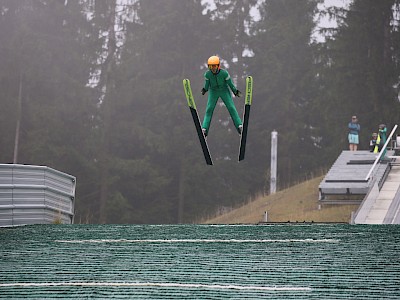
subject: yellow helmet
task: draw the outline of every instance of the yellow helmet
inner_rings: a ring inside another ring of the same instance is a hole
[[[218,56],[211,56],[208,60],[208,65],[220,65],[220,60]]]

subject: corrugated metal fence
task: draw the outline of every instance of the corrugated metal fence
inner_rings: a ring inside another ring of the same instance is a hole
[[[0,164],[0,226],[10,226],[30,224],[47,224],[54,223],[73,224],[76,179],[75,177],[48,167],[42,166],[11,164]]]

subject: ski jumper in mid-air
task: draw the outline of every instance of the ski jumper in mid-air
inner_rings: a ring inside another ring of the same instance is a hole
[[[220,68],[220,60],[218,56],[211,56],[208,60],[208,71],[205,72],[204,77],[205,78],[204,85],[201,91],[203,96],[209,90],[207,106],[204,119],[202,125],[202,130],[204,135],[207,136],[209,131],[210,124],[215,107],[219,98],[221,98],[228,110],[236,128],[239,134],[242,134],[242,122],[239,116],[233,101],[230,90],[231,90],[236,97],[240,97],[241,93],[235,86],[229,74],[226,70]]]

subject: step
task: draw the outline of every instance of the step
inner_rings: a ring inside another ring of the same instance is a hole
[[[386,181],[382,187],[381,189],[381,193],[383,191],[394,191],[396,192],[399,187],[399,182],[392,181],[390,182]]]
[[[386,200],[377,200],[373,205],[371,209],[371,211],[374,210],[388,210],[392,201],[392,199],[388,199]]]
[[[393,199],[395,195],[397,190],[385,191],[383,191],[381,190],[376,200],[377,201],[387,200],[391,200]]]
[[[365,222],[362,224],[372,224],[370,225],[375,224],[382,224],[382,221],[380,220],[374,220],[367,218],[366,218]]]

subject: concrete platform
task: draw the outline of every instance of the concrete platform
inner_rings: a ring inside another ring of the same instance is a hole
[[[319,199],[322,204],[324,203],[335,204],[335,199],[339,205],[346,201],[346,199],[355,201],[354,196],[358,195],[359,204],[368,192],[370,191],[375,180],[380,181],[389,167],[388,166],[389,158],[387,158],[380,164],[376,167],[376,171],[373,175],[373,180],[367,180],[366,178],[377,156],[376,154],[368,151],[342,151],[342,152],[333,165],[319,186]],[[386,155],[393,155],[393,151],[388,151]],[[387,188],[390,189],[395,187],[388,186]],[[348,196],[353,196],[353,200],[352,198]]]

